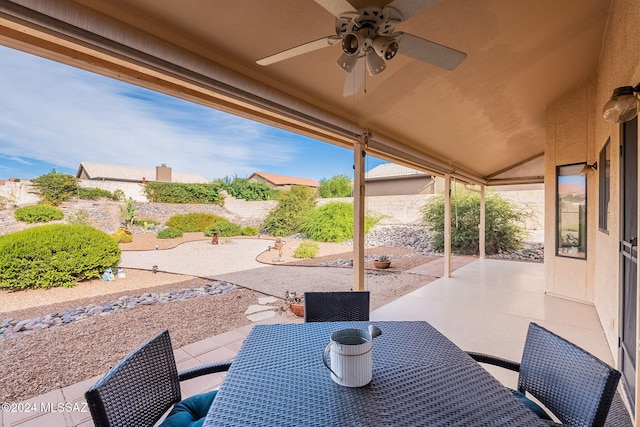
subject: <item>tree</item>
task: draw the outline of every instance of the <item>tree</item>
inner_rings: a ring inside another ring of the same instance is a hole
[[[70,175],[56,172],[53,168],[50,173],[37,177],[32,180],[32,184],[41,198],[43,203],[48,204],[53,206],[57,206],[77,193],[78,183],[78,179]]]
[[[316,205],[316,198],[313,188],[302,186],[294,186],[288,191],[284,191],[280,193],[278,204],[268,215],[263,224],[263,228],[267,229],[269,234],[275,236],[288,236],[297,233],[306,216]]]
[[[485,249],[487,254],[494,254],[518,249],[525,232],[520,228],[520,224],[528,213],[496,194],[488,194],[485,201]],[[458,190],[452,197],[451,239],[452,251],[459,254],[479,254],[480,194],[475,192]],[[423,207],[423,221],[434,232],[432,244],[436,250],[444,250],[444,195],[431,198]]]
[[[348,197],[352,196],[352,184],[350,178],[346,175],[337,175],[329,179],[324,178],[320,180],[320,185],[318,188],[319,197],[324,198],[335,198]]]

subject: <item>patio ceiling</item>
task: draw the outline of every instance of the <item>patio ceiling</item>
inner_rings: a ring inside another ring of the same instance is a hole
[[[349,148],[363,129],[370,129],[369,153],[430,172],[451,173],[473,182],[500,183],[501,174],[517,165],[514,182],[542,182],[545,139],[545,107],[596,74],[610,0],[538,0],[529,3],[510,0],[445,0],[400,24],[397,29],[468,53],[466,60],[451,72],[398,54],[381,74],[366,77],[366,93],[348,97],[341,96],[346,73],[335,64],[342,52],[338,44],[264,67],[254,61],[283,50],[334,33],[334,17],[313,0],[245,0],[223,1],[197,0],[120,0],[114,3],[95,0],[0,0],[0,43],[308,135]],[[357,8],[373,5],[384,6],[388,0],[350,1]]]

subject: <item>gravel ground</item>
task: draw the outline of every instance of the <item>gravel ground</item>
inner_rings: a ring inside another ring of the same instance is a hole
[[[352,287],[352,268],[314,267],[302,265],[268,265],[260,268],[221,275],[217,279],[241,285],[241,289],[224,295],[139,307],[103,316],[97,316],[51,329],[40,330],[30,335],[21,334],[0,340],[0,402],[20,402],[53,389],[70,385],[104,373],[119,360],[159,330],[169,327],[173,344],[177,348],[250,323],[244,314],[249,305],[256,304],[259,297],[270,294],[280,297],[284,295],[284,290],[344,290]],[[113,300],[124,295],[141,295],[148,292],[165,292],[206,284],[211,279],[127,269],[127,278],[105,283],[100,280],[82,283],[73,288],[63,288],[14,292],[0,291],[0,322],[6,318],[29,319],[71,308]],[[365,280],[372,296],[372,310],[430,282],[432,278],[402,272],[418,263],[433,259],[428,257],[407,257],[412,251],[392,248],[375,248],[370,251],[406,257],[394,259],[394,268],[387,271],[368,270]],[[178,241],[157,241],[152,233],[137,235],[125,250],[154,247],[156,243],[166,248],[195,240],[203,240],[201,233],[191,233]],[[348,258],[351,247],[347,245],[322,245],[324,251],[317,261],[327,262]],[[283,255],[294,264],[313,264],[312,261],[294,261],[288,252],[295,248],[291,239]],[[285,303],[281,300],[277,304],[285,311]]]

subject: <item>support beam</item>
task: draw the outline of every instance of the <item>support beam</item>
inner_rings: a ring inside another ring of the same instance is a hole
[[[364,177],[365,167],[365,149],[369,136],[366,129],[361,139],[354,143],[354,182],[353,189],[354,211],[354,218],[353,255],[353,290],[365,291],[364,274],[364,259],[365,255],[364,250],[364,245],[365,183]]]
[[[444,272],[443,277],[447,278],[451,277],[452,268],[451,257],[451,174],[445,174],[444,178],[445,182],[444,195],[445,202],[444,221]]]
[[[480,212],[479,235],[479,255],[480,259],[484,259],[486,256],[486,208],[485,189],[485,185],[480,185]]]

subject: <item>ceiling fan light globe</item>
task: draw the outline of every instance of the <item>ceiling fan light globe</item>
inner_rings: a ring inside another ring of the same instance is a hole
[[[603,107],[603,116],[607,121],[615,123],[624,123],[636,117],[638,113],[638,100],[634,92],[633,87],[629,86],[623,86],[615,89],[611,98]]]
[[[390,60],[397,54],[399,46],[398,42],[394,38],[390,37],[378,36],[373,42],[373,48],[378,55],[386,60]]]
[[[362,45],[360,38],[355,34],[351,33],[345,35],[342,40],[342,49],[345,54],[350,55],[356,55],[359,51]]]

